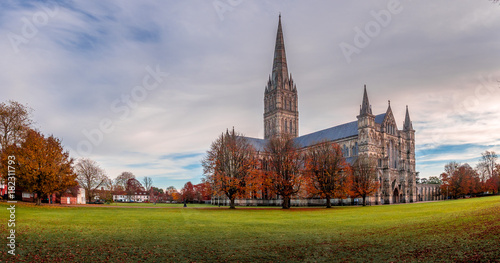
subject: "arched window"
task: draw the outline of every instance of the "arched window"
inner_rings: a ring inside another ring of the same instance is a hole
[[[392,151],[393,151],[392,155],[393,157],[392,161],[393,163],[393,168],[397,168],[396,164],[397,162],[397,156],[396,149],[395,145],[392,145]],[[392,142],[390,143],[392,144]]]
[[[349,149],[345,144],[343,148],[344,157],[348,157],[349,155]]]
[[[388,156],[389,164],[389,168],[392,162],[391,159],[392,161],[392,153],[391,148],[389,143],[387,143],[387,149],[386,147]]]
[[[294,127],[292,125],[292,120],[290,120],[289,123],[290,129],[290,133],[294,133]]]

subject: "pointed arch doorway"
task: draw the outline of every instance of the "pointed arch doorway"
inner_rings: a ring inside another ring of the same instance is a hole
[[[396,187],[393,192],[392,199],[392,203],[399,203],[400,201],[399,191],[397,187]]]

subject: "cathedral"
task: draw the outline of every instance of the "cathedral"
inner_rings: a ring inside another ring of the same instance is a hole
[[[247,137],[248,141],[259,151],[263,152],[266,141],[274,135],[279,134],[290,134],[298,145],[304,148],[312,146],[316,143],[327,140],[339,144],[348,162],[352,162],[360,155],[366,155],[377,160],[377,177],[380,183],[380,188],[378,192],[366,200],[374,204],[408,203],[417,201],[417,196],[415,162],[415,134],[407,106],[403,128],[399,130],[391,109],[390,101],[385,113],[374,115],[370,104],[366,87],[364,87],[362,100],[359,113],[354,121],[329,128],[305,135],[299,136],[299,119],[297,86],[288,70],[280,15],[278,25],[272,71],[264,90],[264,113],[263,117],[264,131],[264,139],[260,139]]]

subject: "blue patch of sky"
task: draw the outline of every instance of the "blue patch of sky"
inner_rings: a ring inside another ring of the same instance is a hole
[[[445,162],[453,161],[462,162],[473,162],[477,161],[481,157],[481,153],[488,149],[490,146],[486,145],[474,144],[460,144],[458,145],[440,145],[436,147],[432,148],[424,149],[416,151],[416,155],[417,163],[426,164],[437,164]],[[465,153],[471,151],[469,150],[477,151],[476,157],[464,159],[460,159],[454,160],[456,159],[444,160],[435,160],[437,161],[431,160],[427,161],[421,158],[450,154],[456,155],[458,153]]]
[[[131,27],[129,28],[130,36],[133,40],[140,42],[149,42],[156,43],[160,42],[161,38],[161,36],[159,30],[155,26],[151,26],[151,28],[146,28],[148,29],[136,27]]]
[[[60,1],[59,0],[59,4],[65,8],[76,13],[78,13],[88,20],[87,22],[94,22],[98,23],[106,20],[111,21],[116,21],[116,17],[112,15],[117,11],[118,7],[111,5],[111,9],[107,4],[111,2],[109,2],[104,1],[100,2],[98,1],[93,3],[95,4],[99,4],[99,9],[105,11],[106,15],[99,16],[96,16],[77,7],[77,5],[70,3],[72,2],[67,3]]]
[[[426,149],[421,150],[417,150],[418,153],[441,153],[462,151],[462,150],[475,147],[480,147],[483,145],[473,144],[459,144],[455,145],[438,145],[437,147]]]
[[[129,164],[125,165],[126,167],[133,168],[142,168],[146,167],[149,168],[153,167],[157,165],[156,163],[137,163],[135,164]]]
[[[102,43],[97,35],[93,35],[88,33],[82,32],[74,32],[66,30],[63,30],[71,36],[66,37],[62,39],[56,39],[54,40],[58,45],[67,50],[71,52],[91,51],[95,49]],[[100,32],[99,32],[101,36],[105,32]]]
[[[201,160],[202,156],[205,153],[175,153],[173,154],[163,155],[158,158],[161,160],[166,160],[164,159],[175,160],[179,160],[189,158],[200,157]]]
[[[16,9],[33,9],[37,8],[40,4],[45,3],[47,3],[47,1],[0,1],[0,10],[5,11]]]
[[[10,12],[21,10],[24,11],[31,11],[35,15],[35,11],[39,11],[42,6],[46,6],[49,10],[54,10],[56,5],[61,5],[56,1],[0,1],[0,26],[7,22],[12,22],[13,17],[6,14]],[[21,17],[17,18],[19,19],[15,19],[19,22],[19,29],[20,31],[23,24],[21,21]],[[29,14],[26,18],[29,20],[33,19]]]
[[[190,170],[201,169],[202,167],[201,163],[199,162],[191,164],[181,167],[184,169]]]

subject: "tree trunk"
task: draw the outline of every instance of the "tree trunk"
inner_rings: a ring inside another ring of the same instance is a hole
[[[36,201],[36,205],[41,205],[41,195],[39,194],[37,194]]]
[[[229,209],[235,209],[235,197],[232,197],[230,200],[230,205]]]
[[[363,206],[366,206],[366,195],[364,195],[363,194],[362,199]]]
[[[331,208],[331,202],[330,197],[328,194],[326,197],[326,208]]]
[[[286,198],[284,195],[283,198],[282,209],[289,209],[290,207],[290,199],[287,195]]]

